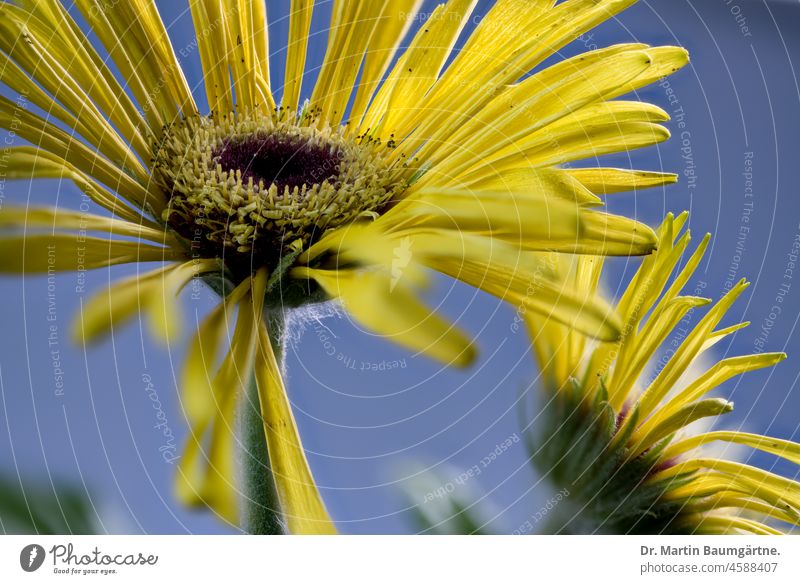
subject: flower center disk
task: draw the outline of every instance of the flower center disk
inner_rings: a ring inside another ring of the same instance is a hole
[[[340,158],[344,153],[335,145],[309,143],[301,136],[284,135],[273,133],[260,136],[251,136],[240,139],[234,138],[223,143],[221,147],[213,152],[213,157],[224,171],[231,172],[241,171],[242,181],[247,182],[251,180],[255,183],[274,184],[279,188],[284,187],[294,188],[329,180],[335,180],[339,167]]]
[[[305,248],[330,230],[355,221],[377,218],[407,186],[401,177],[402,169],[387,163],[388,146],[366,136],[352,137],[346,135],[343,128],[315,128],[280,120],[273,116],[237,116],[219,120],[208,117],[192,118],[166,128],[162,139],[155,147],[154,175],[171,200],[161,219],[188,242],[196,256],[222,259],[234,282],[242,280],[255,270],[265,265],[272,270],[284,256],[294,250]]]

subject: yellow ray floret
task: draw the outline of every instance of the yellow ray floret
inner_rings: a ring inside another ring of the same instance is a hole
[[[748,285],[740,281],[719,301],[681,294],[699,264],[709,241],[707,236],[678,271],[691,237],[681,233],[688,215],[668,216],[658,231],[659,249],[644,261],[616,304],[623,321],[619,341],[589,344],[564,325],[535,312],[527,315],[535,354],[540,363],[558,413],[551,424],[554,433],[533,456],[546,472],[569,484],[572,499],[578,501],[574,517],[581,529],[597,529],[614,533],[731,533],[776,534],[800,525],[800,482],[747,464],[704,455],[703,447],[716,441],[747,446],[800,465],[800,445],[792,441],[736,431],[719,430],[692,435],[689,429],[699,419],[713,419],[732,411],[733,403],[722,397],[708,396],[729,379],[778,364],[787,357],[782,352],[729,357],[718,361],[698,375],[696,369],[714,343],[746,326],[746,322],[718,329],[719,322]],[[602,258],[552,261],[552,269],[566,271],[568,280],[590,293],[597,288]],[[690,322],[694,313],[704,310],[705,314],[676,338],[676,328]],[[671,343],[668,358],[660,359],[655,373],[649,373],[665,343]]]
[[[631,43],[605,47],[552,64],[545,62],[585,32],[633,4],[634,0],[498,0],[480,16],[477,0],[448,0],[424,15],[422,0],[334,1],[324,30],[326,50],[318,73],[305,70],[316,4],[309,0],[287,1],[289,30],[282,88],[270,80],[270,60],[282,51],[270,46],[266,4],[261,0],[187,0],[196,36],[184,50],[198,50],[205,100],[196,100],[154,0],[77,0],[74,7],[57,0],[20,0],[0,4],[0,81],[8,90],[0,100],[0,125],[20,141],[4,153],[5,178],[23,181],[68,180],[78,189],[47,187],[58,210],[4,206],[0,211],[0,273],[52,274],[142,262],[157,264],[98,293],[85,304],[76,335],[87,344],[142,312],[159,339],[174,340],[181,330],[176,296],[191,281],[204,282],[221,300],[194,334],[179,387],[192,434],[180,463],[177,493],[186,504],[208,506],[231,523],[242,518],[234,425],[248,387],[257,388],[283,518],[291,531],[327,533],[334,530],[308,468],[277,364],[265,337],[277,334],[261,322],[308,304],[336,299],[369,331],[449,365],[466,366],[477,357],[474,340],[422,301],[431,270],[481,289],[525,312],[553,379],[564,379],[579,367],[571,361],[591,343],[599,342],[586,367],[593,390],[606,375],[611,403],[618,408],[628,399],[643,368],[642,351],[652,351],[675,320],[702,303],[669,290],[663,308],[656,301],[689,238],[675,239],[683,220],[679,217],[656,233],[638,220],[606,213],[602,206],[606,194],[663,186],[675,181],[674,174],[611,168],[574,168],[574,162],[657,144],[669,137],[664,109],[623,97],[689,64],[684,49]],[[595,293],[603,256],[649,255],[642,274],[616,308]],[[655,421],[666,389],[694,358],[737,328],[714,330],[724,305],[705,324],[684,354],[649,390],[641,411]],[[655,306],[656,324],[638,330],[645,313]],[[616,369],[606,357],[620,351]]]

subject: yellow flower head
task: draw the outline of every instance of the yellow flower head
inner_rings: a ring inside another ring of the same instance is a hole
[[[718,328],[723,317],[748,284],[743,279],[715,304],[705,298],[680,294],[701,261],[710,237],[706,236],[681,269],[677,269],[691,240],[688,230],[680,235],[688,214],[684,213],[676,218],[669,216],[660,227],[658,251],[645,259],[616,306],[623,320],[623,334],[616,343],[595,343],[561,325],[532,314],[529,320],[534,348],[551,401],[547,423],[533,447],[536,466],[570,494],[559,513],[563,532],[652,533],[776,533],[800,524],[800,483],[749,465],[704,454],[701,447],[716,442],[737,444],[760,450],[800,464],[800,443],[737,431],[712,431],[694,434],[686,428],[702,418],[713,419],[733,410],[731,401],[707,395],[726,380],[746,372],[775,365],[786,357],[780,352],[723,358],[698,376],[696,370],[707,350],[748,323]],[[573,285],[593,290],[598,286],[603,259],[588,256],[560,265]],[[670,347],[667,356],[655,362],[660,347]]]
[[[540,253],[647,254],[656,246],[655,234],[642,223],[597,211],[601,195],[662,185],[676,180],[672,174],[605,168],[564,169],[564,163],[652,145],[667,138],[666,112],[652,105],[617,99],[682,68],[689,61],[684,49],[632,43],[601,48],[543,68],[542,63],[581,34],[633,4],[633,0],[500,0],[481,19],[473,14],[476,0],[450,0],[419,19],[419,0],[334,1],[325,58],[308,101],[300,104],[313,1],[292,0],[283,88],[271,86],[266,12],[263,0],[189,1],[209,109],[199,107],[179,64],[156,6],[151,0],[78,0],[74,4],[108,54],[101,52],[57,0],[22,0],[0,4],[1,79],[20,99],[0,98],[0,125],[36,146],[16,146],[4,153],[8,178],[68,178],[104,213],[90,214],[55,208],[3,208],[1,214],[0,271],[18,273],[92,269],[133,262],[167,262],[105,290],[85,305],[77,337],[87,343],[144,310],[157,335],[173,339],[179,331],[175,296],[194,278],[201,278],[224,298],[194,334],[181,383],[183,401],[193,436],[181,461],[178,492],[187,503],[209,505],[232,522],[238,517],[233,434],[236,406],[250,377],[255,377],[278,498],[291,531],[331,531],[331,525],[305,459],[269,339],[281,334],[261,317],[311,302],[337,299],[359,323],[405,346],[451,365],[467,365],[476,354],[469,337],[433,312],[417,297],[429,269],[441,272],[597,338],[614,340],[620,325],[606,303],[577,289],[566,293]],[[239,314],[229,345],[223,349],[227,320]],[[465,25],[479,21],[473,33],[453,52]],[[541,277],[537,295],[526,294],[533,273]],[[411,35],[412,23],[426,21]]]

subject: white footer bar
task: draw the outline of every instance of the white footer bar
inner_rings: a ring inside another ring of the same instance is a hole
[[[223,578],[221,584],[253,581],[284,583],[401,583],[405,584],[495,582],[562,582],[664,582],[684,578],[683,582],[798,582],[800,571],[800,539],[793,537],[665,537],[602,536],[556,537],[534,536],[463,537],[364,536],[330,537],[165,536],[0,536],[0,582],[13,583],[54,581],[127,583],[166,582],[176,579],[197,578],[203,584]]]

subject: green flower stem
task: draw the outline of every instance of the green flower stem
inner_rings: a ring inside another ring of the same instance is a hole
[[[246,399],[242,399],[241,408],[241,430],[242,466],[244,484],[243,523],[242,527],[247,533],[257,535],[283,535],[285,532],[273,476],[270,466],[268,451],[260,408],[257,387],[254,376],[250,383]],[[281,310],[271,310],[266,315],[271,344],[278,363],[282,361],[282,349],[281,340],[284,328],[284,318]]]

